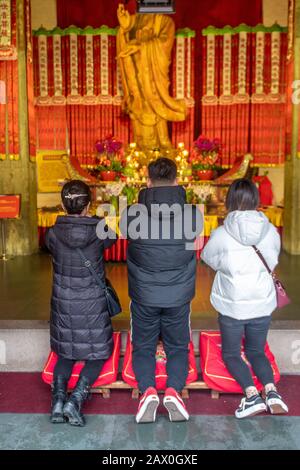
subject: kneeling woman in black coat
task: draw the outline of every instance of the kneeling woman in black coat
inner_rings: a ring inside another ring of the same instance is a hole
[[[110,237],[103,241],[97,237],[96,228],[100,218],[87,216],[91,198],[90,188],[82,181],[75,180],[65,184],[62,190],[62,203],[67,215],[58,217],[55,225],[47,232],[46,243],[53,258],[53,286],[51,302],[51,316],[50,325],[51,349],[59,356],[54,372],[54,379],[52,387],[52,398],[51,421],[55,423],[67,421],[72,425],[83,426],[85,423],[81,408],[88,395],[90,388],[98,377],[105,362],[111,355],[113,347],[113,331],[104,293],[102,288],[96,283],[88,268],[84,265],[77,248],[81,249],[86,257],[92,264],[97,273],[105,280],[103,250],[113,244],[116,238],[112,232]],[[76,387],[67,400],[67,385],[71,375],[73,366],[76,361],[86,361],[78,380]]]

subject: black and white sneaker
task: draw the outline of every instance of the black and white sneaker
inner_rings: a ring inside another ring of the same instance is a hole
[[[267,411],[267,407],[265,403],[262,399],[260,395],[257,394],[250,398],[248,398],[244,397],[241,402],[239,407],[235,412],[235,416],[239,419],[253,416],[263,412]]]
[[[284,402],[278,392],[274,390],[270,390],[266,397],[266,405],[271,414],[285,414],[289,412],[288,407]]]

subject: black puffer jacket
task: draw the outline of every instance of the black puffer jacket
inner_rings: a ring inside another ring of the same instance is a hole
[[[128,228],[129,243],[127,260],[128,270],[129,294],[131,299],[146,306],[163,307],[175,307],[191,301],[195,294],[196,256],[194,250],[186,250],[187,241],[193,247],[195,238],[188,229],[188,222],[194,222],[191,228],[200,235],[203,225],[203,219],[201,214],[195,206],[186,205],[186,192],[181,186],[166,186],[141,190],[139,197],[139,204],[143,204],[145,209],[135,217],[131,215],[137,205],[132,206],[127,210],[127,214],[122,214],[121,225],[121,231],[125,235]],[[170,236],[165,240],[162,234],[162,223],[168,220],[170,225]],[[141,232],[140,238],[135,239],[130,231],[137,223]],[[169,209],[175,203],[178,209],[171,213]],[[179,239],[175,232],[183,234]],[[157,210],[158,205],[163,205],[161,210]],[[156,231],[158,235],[153,236]]]
[[[96,360],[109,358],[113,349],[112,327],[103,290],[97,285],[89,271],[83,264],[79,255],[76,251],[77,247],[81,248],[85,255],[92,263],[98,273],[105,277],[103,256],[104,242],[99,239],[96,234],[96,227],[100,219],[93,217],[58,216],[56,224],[48,230],[46,237],[46,243],[53,257],[53,286],[51,304],[51,318],[50,325],[51,349],[61,357],[76,360]]]

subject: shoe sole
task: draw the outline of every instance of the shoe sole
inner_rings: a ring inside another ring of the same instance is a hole
[[[267,403],[267,406],[271,414],[286,414],[288,413],[288,409],[287,407],[285,408],[281,402],[281,400],[273,399],[272,398],[273,402],[269,403]]]
[[[259,404],[261,405],[256,405],[248,409],[248,411],[243,412],[243,414],[242,416],[237,414],[237,412],[235,413],[235,417],[238,419],[244,419],[242,418],[252,417],[256,415],[260,414],[267,411],[267,409],[266,405]]]
[[[136,420],[137,424],[144,423],[151,423],[155,422],[157,409],[159,405],[159,400],[157,399],[158,400],[151,399],[151,397],[147,398],[144,403],[142,409],[145,407],[144,411],[140,410],[137,414],[136,416]]]
[[[69,407],[72,406],[72,409],[64,408],[64,416],[67,420],[70,425],[74,426],[81,427],[85,426],[85,422],[81,419],[76,410],[72,405],[69,405]],[[78,416],[74,416],[74,414],[76,415]]]
[[[51,422],[51,423],[55,424],[59,424],[67,422],[66,421],[66,420],[64,416],[53,416],[50,418]]]
[[[168,399],[164,399],[163,403],[168,412],[170,421],[173,422],[189,421],[189,415],[187,411],[178,403],[172,400],[172,398],[166,398]]]

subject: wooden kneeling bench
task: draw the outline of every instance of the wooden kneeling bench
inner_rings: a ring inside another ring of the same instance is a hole
[[[110,398],[110,390],[132,390],[132,399],[138,399],[140,394],[138,389],[133,388],[122,380],[118,380],[111,384],[97,388],[93,388],[91,391],[92,393],[101,394],[105,398]],[[209,389],[205,382],[199,380],[190,384],[186,386],[182,392],[182,396],[185,400],[189,398],[189,390],[207,390]],[[211,390],[211,399],[219,399],[219,392],[215,391],[216,390]]]

